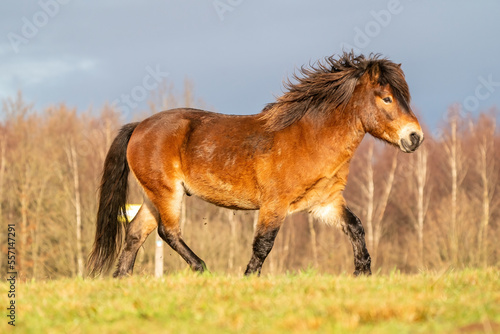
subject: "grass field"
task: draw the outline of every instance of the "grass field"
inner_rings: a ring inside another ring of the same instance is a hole
[[[474,333],[500,333],[500,269],[450,271],[443,273],[424,273],[416,275],[391,274],[357,278],[347,275],[334,276],[318,274],[312,271],[295,274],[246,278],[220,275],[200,275],[184,272],[159,279],[137,276],[121,280],[106,279],[86,280],[60,280],[20,283],[17,287],[17,316],[15,329],[7,324],[8,318],[2,315],[1,333],[17,332],[22,333],[240,333]],[[7,284],[0,283],[1,300],[7,305]],[[6,306],[2,305],[3,313],[7,315]]]

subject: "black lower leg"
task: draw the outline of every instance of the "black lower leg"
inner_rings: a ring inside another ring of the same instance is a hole
[[[275,228],[272,228],[262,232],[258,232],[255,237],[253,243],[253,250],[252,257],[245,271],[245,275],[250,275],[256,273],[260,276],[262,266],[265,260],[272,248],[276,237],[279,230],[279,227]]]
[[[193,270],[201,273],[207,270],[206,264],[186,245],[180,236],[180,233],[176,232],[169,231],[164,228],[162,224],[159,224],[158,233],[163,240],[185,260],[191,268]]]
[[[360,220],[350,209],[346,207],[344,213],[344,217],[345,225],[343,225],[343,229],[344,233],[348,235],[353,248],[354,256],[354,260],[355,270],[354,275],[357,276],[361,274],[367,275],[371,275],[371,259],[366,247],[365,240],[365,234],[364,229]]]

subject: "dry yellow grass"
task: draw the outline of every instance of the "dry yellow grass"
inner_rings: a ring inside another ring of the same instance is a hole
[[[335,276],[318,274],[311,271],[296,274],[245,278],[229,276],[182,273],[158,279],[137,276],[121,280],[104,279],[90,280],[62,280],[24,283],[18,285],[16,332],[23,333],[268,333],[479,333],[500,333],[500,270],[492,268],[484,270],[449,271],[443,274],[433,273],[406,275],[395,273],[389,275],[355,278],[348,275]],[[7,333],[13,330],[3,316],[0,332]],[[7,284],[1,283],[0,288],[2,300],[6,300]]]

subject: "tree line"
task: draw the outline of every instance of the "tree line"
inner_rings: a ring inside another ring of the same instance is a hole
[[[446,117],[434,132],[426,131],[426,140],[414,154],[405,154],[368,136],[363,141],[353,159],[345,196],[349,205],[362,221],[365,228],[367,246],[372,258],[373,272],[436,270],[451,267],[499,266],[500,252],[495,246],[500,242],[499,214],[500,138],[496,129],[497,114],[495,109],[482,112],[475,118],[461,114],[459,106],[450,106]],[[7,259],[7,224],[16,224],[16,266],[21,278],[28,279],[86,276],[85,261],[93,243],[97,205],[97,190],[106,153],[120,126],[132,119],[112,106],[106,105],[98,109],[78,111],[63,104],[51,106],[37,111],[19,95],[3,101],[0,123],[0,220],[5,231],[0,233],[2,258]],[[242,274],[250,257],[254,226],[258,212],[229,210],[216,207],[193,196],[184,199],[181,225],[184,239],[207,264],[211,271]],[[263,273],[278,273],[310,268],[329,273],[349,272],[353,270],[352,249],[347,238],[339,229],[321,224],[304,212],[287,217],[263,269]],[[134,120],[139,120],[154,112],[178,106],[205,107],[203,101],[194,97],[192,83],[186,81],[183,93],[177,94],[172,86],[163,85],[151,99],[148,110],[136,116]],[[139,252],[135,269],[136,273],[153,274],[156,244],[153,233]],[[167,246],[162,250],[165,273],[186,270],[187,264]],[[129,203],[142,203],[142,193],[131,179],[132,188],[129,197]],[[7,261],[1,261],[2,272],[7,272]]]

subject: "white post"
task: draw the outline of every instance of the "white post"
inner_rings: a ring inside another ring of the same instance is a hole
[[[163,241],[157,233],[156,234],[156,238],[155,245],[156,243],[155,252],[155,268],[154,273],[155,271],[155,277],[159,278],[163,276],[163,270],[164,266],[163,265]]]

